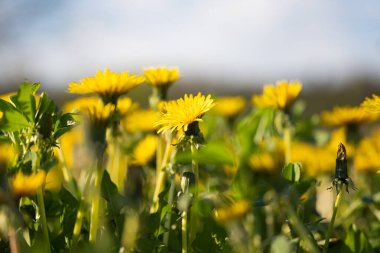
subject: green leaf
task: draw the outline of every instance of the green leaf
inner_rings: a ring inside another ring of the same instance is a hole
[[[0,100],[0,109],[3,113],[3,116],[0,123],[0,129],[11,132],[18,131],[22,129],[27,128],[29,125],[28,119],[24,116],[24,114],[10,103],[1,99]]]
[[[106,171],[104,171],[102,179],[101,188],[102,197],[107,201],[107,215],[110,220],[114,223],[116,231],[115,231],[117,236],[120,237],[123,230],[123,219],[124,215],[120,213],[122,209],[125,206],[126,202],[125,198],[119,194],[117,187],[111,180],[109,173]]]
[[[282,173],[283,177],[287,180],[292,183],[298,182],[300,180],[301,174],[301,164],[297,162],[293,163],[290,163],[283,168]]]
[[[253,148],[253,145],[260,143],[263,139],[265,135],[273,131],[274,121],[276,110],[271,108],[266,108],[264,109],[259,109],[254,111],[246,117],[241,120],[237,126],[237,132],[239,140],[240,145],[242,150],[243,156],[249,156]]]
[[[30,122],[34,122],[35,120],[36,105],[35,96],[36,91],[39,89],[40,85],[41,84],[37,83],[31,84],[30,82],[26,81],[25,82],[21,84],[16,95],[10,97],[11,100],[15,105],[25,116],[28,120]]]
[[[209,164],[218,165],[234,165],[234,157],[231,151],[227,148],[223,142],[210,142],[205,145],[198,150],[193,154],[189,151],[177,153],[179,154],[176,157],[176,162],[181,163],[191,163],[192,160],[196,161],[200,164],[204,164],[211,165]]]
[[[373,252],[373,250],[367,238],[364,233],[358,230],[353,226],[351,226],[348,231],[344,242],[350,251],[350,252],[361,253],[368,253]]]
[[[69,131],[77,125],[72,113],[68,113],[61,115],[56,122],[53,135],[54,139],[57,139],[64,134]]]

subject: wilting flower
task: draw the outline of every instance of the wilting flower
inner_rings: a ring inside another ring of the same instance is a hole
[[[131,75],[127,72],[115,73],[117,72],[111,72],[108,68],[104,72],[98,71],[96,75],[92,77],[85,77],[79,83],[73,82],[69,84],[68,92],[72,93],[85,94],[96,94],[101,96],[106,102],[110,102],[115,103],[118,97],[126,93],[135,87],[139,85],[145,81],[145,77],[133,74]]]
[[[39,189],[44,186],[46,174],[44,171],[40,170],[40,171],[32,173],[33,174],[27,175],[23,174],[21,171],[16,174],[11,180],[12,189],[15,194],[21,196],[34,195],[37,191]]]
[[[158,128],[154,126],[154,124],[158,119],[158,112],[148,109],[137,109],[128,114],[124,119],[122,123],[122,124],[128,132],[149,132],[153,131],[157,129]]]
[[[321,116],[322,122],[324,122],[326,125],[335,126],[360,125],[361,124],[369,122],[375,119],[374,115],[371,114],[362,107],[351,107],[345,106],[347,107],[335,107],[333,110],[329,111],[322,112]]]
[[[173,131],[177,130],[178,131],[182,130],[187,131],[189,125],[194,122],[198,122],[202,121],[201,117],[214,106],[214,102],[210,94],[206,97],[199,92],[196,96],[190,95],[185,94],[184,98],[182,98],[172,101],[165,102],[165,103],[161,112],[160,119],[154,124],[161,127],[158,131],[159,133],[168,130]]]
[[[372,98],[368,98],[368,96],[363,103],[361,104],[361,108],[362,107],[371,112],[378,113],[380,112],[380,97],[374,94],[373,93]]]
[[[157,139],[157,137],[153,135],[148,135],[140,141],[137,144],[133,151],[132,157],[133,157],[132,163],[138,165],[146,165],[151,161],[155,154],[156,149],[158,144]]]
[[[227,206],[216,209],[214,213],[214,216],[217,221],[223,223],[232,220],[237,219],[242,217],[250,210],[251,206],[251,205],[248,201],[244,200],[240,200],[232,204],[231,206]]]
[[[149,85],[154,86],[169,86],[180,78],[180,73],[177,67],[169,68],[168,68],[164,66],[163,67],[159,67],[155,68],[153,67],[145,68],[143,69],[146,80]]]
[[[231,117],[235,116],[245,109],[246,101],[243,97],[237,96],[234,97],[225,97],[217,98],[215,102],[215,106],[212,110],[215,114],[227,117]]]
[[[266,85],[264,86],[262,95],[256,95],[252,97],[252,102],[255,106],[263,108],[269,107],[272,108],[283,109],[289,105],[293,102],[300,92],[302,88],[302,84],[296,81],[288,83],[286,80],[276,82],[276,87],[272,84]]]

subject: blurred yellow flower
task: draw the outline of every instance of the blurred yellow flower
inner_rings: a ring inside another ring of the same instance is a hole
[[[380,142],[379,144],[380,136],[380,129],[376,130],[370,137],[361,139],[355,153],[354,160],[354,166],[356,170],[365,171],[376,171],[380,169]]]
[[[128,97],[122,97],[124,98],[119,98],[117,102],[117,108],[119,112],[120,112],[122,116],[124,116],[131,112],[132,110],[136,109],[137,105],[137,103],[134,103],[132,99]]]
[[[122,124],[127,131],[130,132],[148,132],[156,130],[157,128],[154,124],[158,119],[158,112],[151,110],[138,109],[133,111],[126,116],[123,121]]]
[[[154,67],[144,68],[143,70],[147,83],[152,86],[168,86],[179,79],[180,77],[180,73],[178,68],[177,67],[169,68],[168,68],[164,66],[155,68]]]
[[[361,105],[361,106],[370,112],[379,113],[380,111],[380,97],[374,94],[373,93],[372,98],[365,98],[365,100]]]
[[[347,107],[335,107],[333,110],[329,111],[322,112],[321,115],[322,122],[327,125],[334,126],[357,125],[369,122],[374,120],[375,118],[373,114],[371,114],[364,109],[364,107],[351,107],[345,106]]]
[[[108,121],[110,116],[115,109],[115,105],[111,104],[104,105],[101,99],[94,97],[81,97],[66,103],[64,107],[64,111],[68,112],[72,112],[77,110],[85,116],[88,117],[93,124],[103,123]]]
[[[255,153],[250,156],[249,160],[249,164],[253,170],[258,171],[263,171],[272,172],[276,169],[278,164],[276,159],[275,158],[275,154],[267,152],[258,152],[260,153]]]
[[[44,186],[46,174],[43,170],[36,172],[29,175],[24,175],[21,171],[16,174],[11,180],[11,184],[13,192],[17,195],[21,196],[34,195],[37,191],[39,189]]]
[[[252,98],[252,102],[255,106],[263,108],[269,107],[272,108],[283,109],[292,103],[299,94],[302,88],[302,84],[300,82],[296,81],[288,83],[287,81],[284,80],[276,82],[276,87],[272,84],[266,85],[264,86],[262,95],[254,95]]]
[[[291,155],[293,162],[301,162],[306,174],[310,176],[317,176],[324,173],[333,172],[335,168],[336,158],[336,150],[340,142],[345,143],[348,157],[353,157],[353,147],[346,142],[346,131],[344,128],[340,128],[332,132],[329,142],[321,146],[317,146],[309,143],[298,142],[292,143]]]
[[[132,163],[138,165],[146,165],[151,161],[155,154],[158,143],[157,140],[157,136],[152,135],[148,135],[139,141],[133,151],[132,157],[133,157]]]
[[[226,206],[215,209],[214,214],[215,220],[222,223],[241,218],[242,217],[249,211],[251,207],[251,203],[245,200],[240,200],[229,206]]]
[[[1,110],[0,112],[0,120],[1,120],[3,116],[3,112]]]
[[[45,190],[49,190],[53,192],[58,192],[61,188],[63,181],[63,175],[60,166],[56,166],[51,169],[48,172],[45,179]]]
[[[182,130],[186,131],[190,123],[202,121],[201,117],[214,106],[214,101],[209,94],[207,97],[199,93],[195,96],[185,94],[184,98],[182,98],[172,101],[165,102],[159,120],[154,124],[157,126],[161,126],[158,133],[168,130],[173,131],[178,130],[176,131]]]
[[[246,105],[246,101],[243,97],[237,96],[233,97],[221,97],[216,99],[214,108],[212,110],[213,113],[226,117],[230,117],[235,116],[241,112],[242,112]]]
[[[60,137],[60,148],[62,151],[63,155],[64,156],[59,159],[63,159],[67,168],[71,168],[70,169],[74,167],[74,162],[75,158],[80,158],[75,156],[81,153],[79,149],[84,146],[85,142],[85,134],[82,126],[78,126],[66,133]]]
[[[73,82],[69,84],[68,92],[72,93],[85,94],[98,94],[103,98],[110,99],[114,99],[126,93],[135,87],[139,85],[145,81],[145,77],[133,74],[131,75],[127,72],[115,73],[117,72],[112,72],[108,69],[104,69],[106,70],[103,72],[99,70],[95,76],[91,77],[85,77],[79,83]]]
[[[6,143],[0,143],[0,172],[5,170],[10,162],[14,160],[16,158],[17,154],[15,149],[13,145]]]

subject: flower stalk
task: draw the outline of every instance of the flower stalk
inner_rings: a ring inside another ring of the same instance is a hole
[[[43,236],[44,246],[44,250],[46,253],[50,253],[51,252],[49,235],[48,230],[46,217],[44,200],[43,195],[43,189],[41,188],[37,190],[37,201],[39,209],[40,214],[40,218]]]
[[[338,208],[340,204],[343,193],[342,187],[340,187],[335,202],[332,216],[327,232],[324,246],[323,251],[323,253],[327,253],[328,246],[329,244],[329,240],[331,236],[333,229]]]
[[[92,204],[91,211],[90,226],[89,241],[93,243],[95,243],[97,238],[97,234],[99,223],[99,214],[100,198],[101,184],[103,172],[103,163],[102,154],[98,159],[95,177],[94,190],[95,188]]]

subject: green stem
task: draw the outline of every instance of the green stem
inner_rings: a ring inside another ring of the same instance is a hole
[[[76,218],[76,220],[73,231],[72,248],[74,248],[77,244],[81,231],[83,221],[84,213],[83,206],[84,198],[81,198],[80,201]]]
[[[288,126],[286,126],[283,131],[283,138],[285,146],[285,165],[286,165],[291,162],[291,128]]]
[[[151,207],[150,212],[153,213],[157,211],[159,206],[159,195],[164,187],[166,179],[166,165],[168,161],[170,150],[171,140],[170,137],[167,141],[166,139],[166,144],[163,159],[162,157],[161,163],[157,165],[159,170],[155,172],[157,173],[156,183],[153,196],[153,203]],[[162,136],[157,137],[160,139],[161,137]],[[160,147],[160,143],[159,141],[159,145]]]
[[[183,211],[182,216],[182,248],[182,253],[186,253],[188,252],[187,237],[187,211]]]
[[[97,238],[97,234],[99,222],[99,212],[100,198],[101,182],[103,173],[102,160],[103,159],[99,158],[97,166],[95,178],[94,193],[92,205],[91,209],[90,228],[89,240],[91,243],[95,243]]]
[[[43,239],[45,250],[45,252],[49,253],[51,252],[49,236],[47,224],[45,209],[43,194],[43,191],[41,187],[37,192],[37,201],[39,209],[40,215],[41,224],[43,235]]]
[[[323,250],[323,253],[326,253],[328,249],[329,241],[330,238],[332,233],[336,216],[338,208],[340,204],[343,193],[342,187],[340,187],[338,194],[335,201],[332,218],[331,219],[326,236],[325,242]]]
[[[315,253],[319,253],[320,252],[317,245],[313,239],[310,235],[309,231],[306,229],[298,217],[289,200],[290,199],[285,198],[285,203],[287,208],[287,212],[289,216],[289,220],[296,231],[298,235],[305,243],[305,244],[308,248],[309,252]]]
[[[164,245],[168,245],[169,241],[171,226],[171,212],[169,212],[166,217],[165,225],[165,229],[166,228],[170,229],[164,234],[164,238],[163,241]],[[169,192],[168,204],[171,208],[174,200],[175,187],[175,183],[173,178],[171,178],[171,183],[169,191]]]

